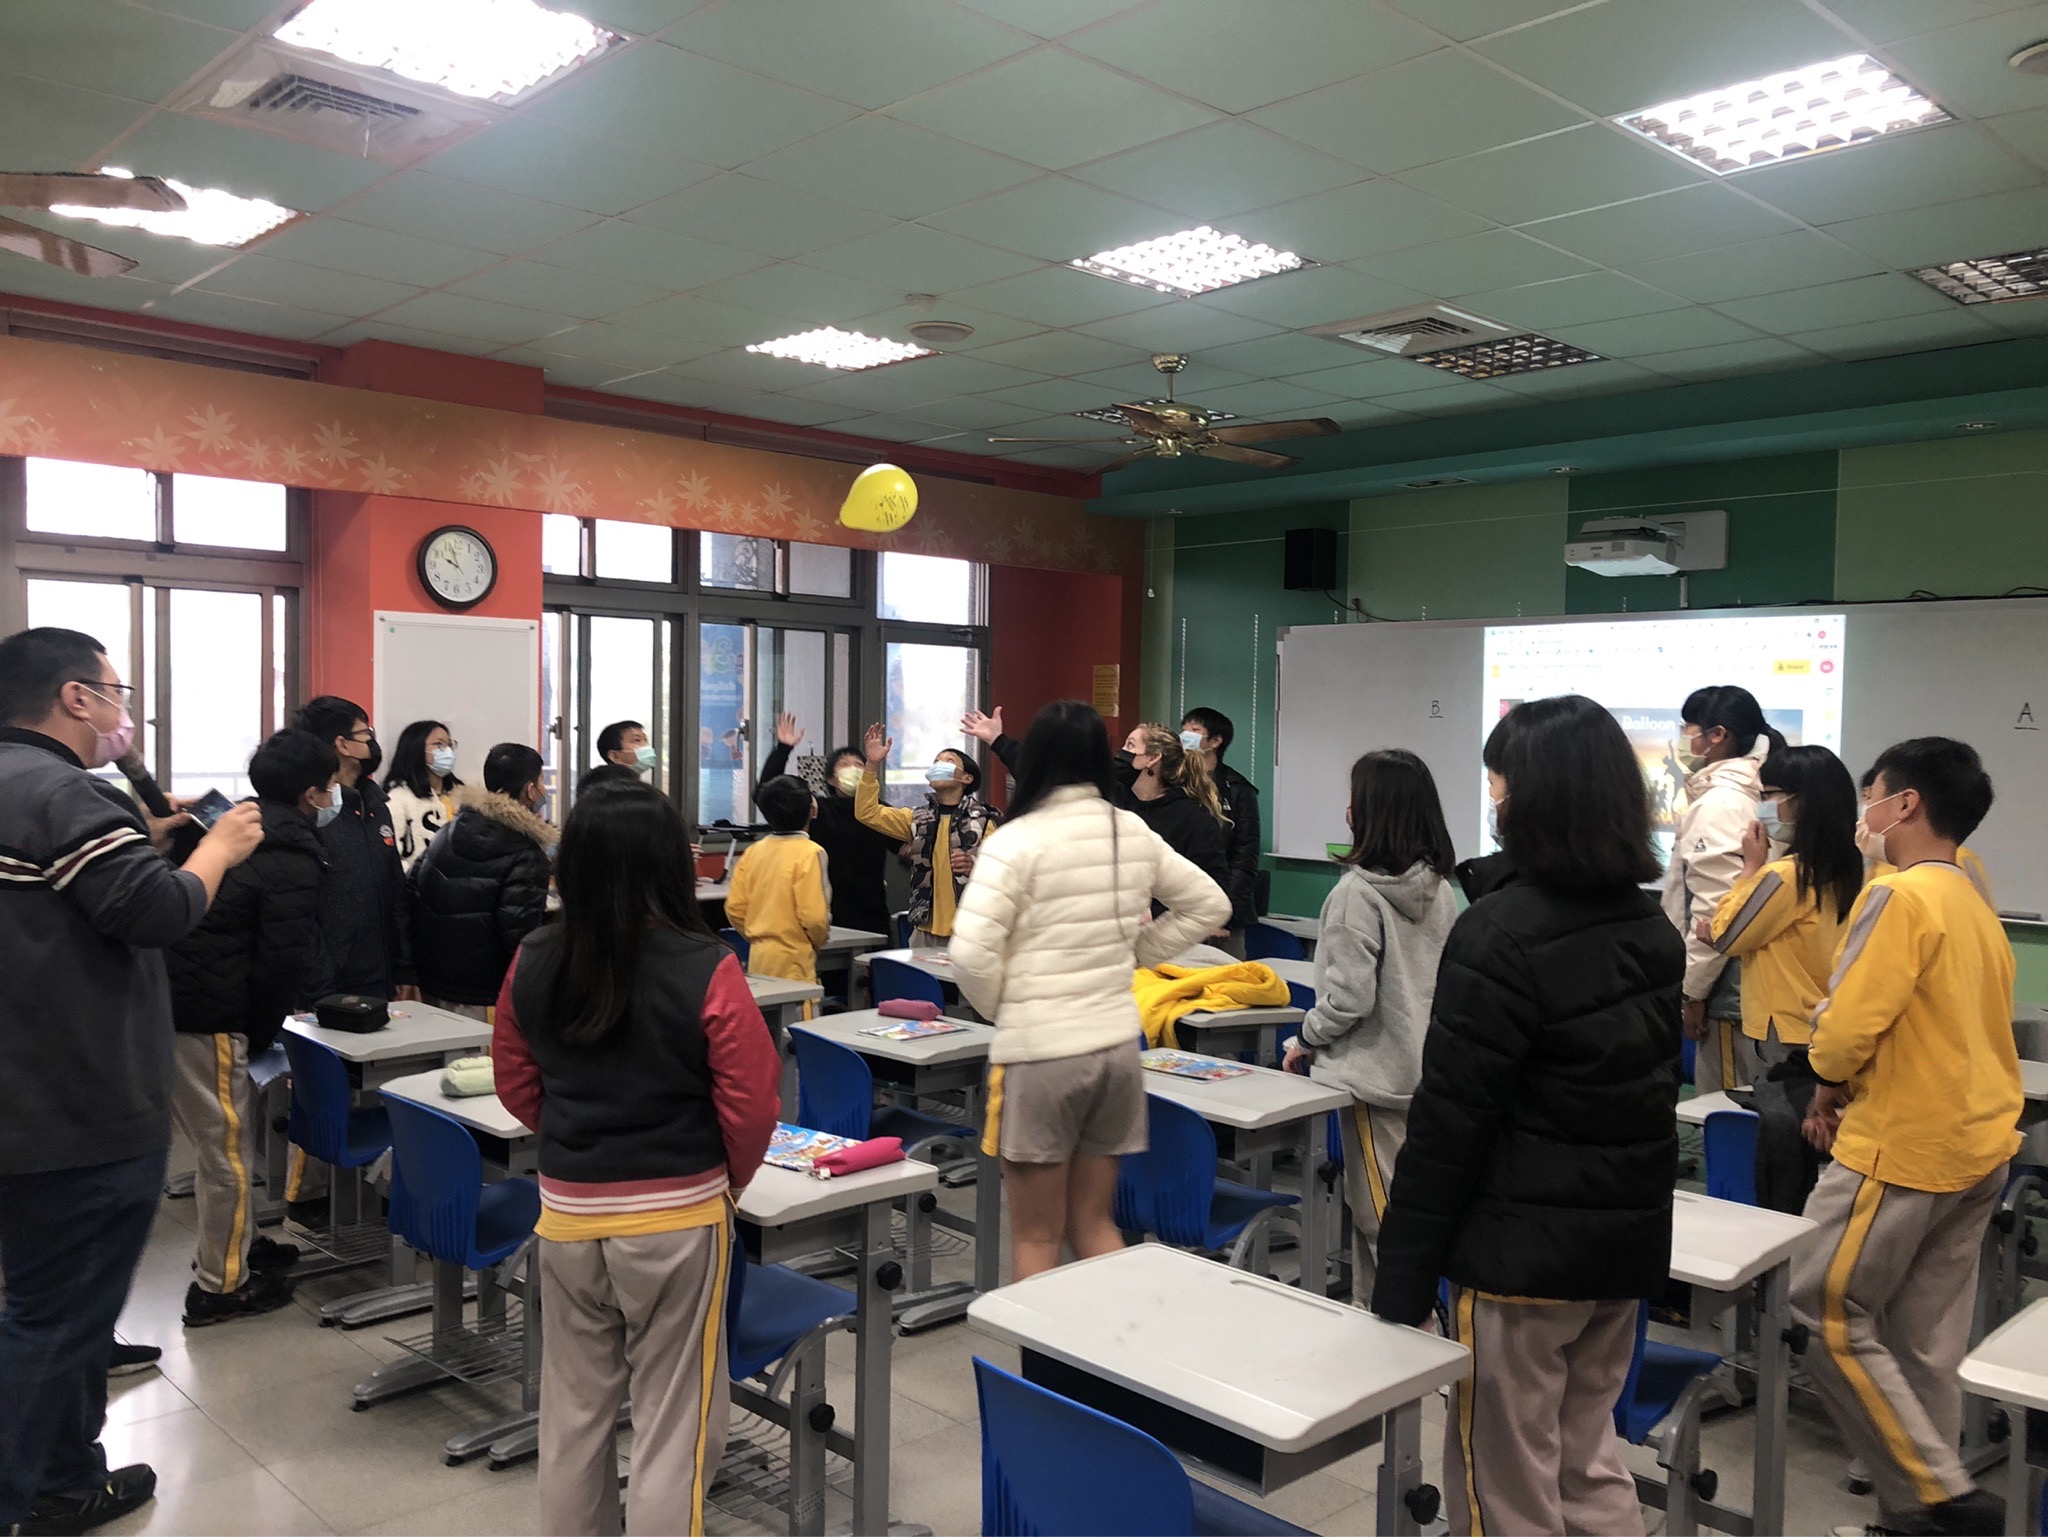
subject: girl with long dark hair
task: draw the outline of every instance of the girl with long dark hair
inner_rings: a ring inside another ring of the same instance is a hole
[[[697,904],[688,833],[671,802],[647,784],[604,782],[580,794],[563,828],[558,865],[562,919],[526,936],[500,994],[494,1030],[495,1086],[508,1109],[539,1134],[541,1288],[546,1317],[540,1412],[540,1503],[546,1530],[612,1536],[622,1531],[614,1430],[620,1406],[631,1397],[635,1431],[629,1519],[634,1532],[700,1531],[702,1499],[725,1447],[728,1385],[723,1316],[733,1234],[729,1203],[758,1170],[779,1116],[779,1054],[736,960],[706,927]]]
[[[454,773],[456,744],[445,722],[421,719],[407,725],[397,739],[383,782],[401,862],[409,872],[442,827],[453,821],[458,811],[452,800],[453,792],[464,784]]]

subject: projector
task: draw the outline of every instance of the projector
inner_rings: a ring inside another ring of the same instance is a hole
[[[1564,549],[1566,565],[1609,577],[1669,575],[1679,571],[1677,542],[1659,529],[1645,527],[1569,541]]]

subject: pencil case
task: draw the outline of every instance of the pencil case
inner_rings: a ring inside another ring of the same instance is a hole
[[[881,1137],[867,1140],[817,1159],[811,1168],[815,1176],[825,1178],[847,1175],[901,1161],[905,1158],[900,1139],[893,1137]]]
[[[385,1028],[390,1020],[387,1001],[381,998],[352,994],[332,994],[317,1000],[314,1011],[319,1027],[353,1033],[369,1033]]]
[[[899,998],[883,1001],[875,1010],[880,1016],[921,1021],[928,1021],[939,1017],[941,1011],[938,1006],[926,1000]]]

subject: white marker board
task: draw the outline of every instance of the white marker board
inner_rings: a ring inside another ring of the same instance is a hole
[[[539,622],[434,613],[378,611],[375,616],[373,717],[387,758],[402,729],[415,719],[443,720],[458,743],[456,775],[470,784],[481,784],[484,757],[495,743],[514,742],[540,747]]]
[[[1625,615],[1589,615],[1552,619],[1295,626],[1280,631],[1274,789],[1270,819],[1272,852],[1284,857],[1323,859],[1327,843],[1345,841],[1349,765],[1365,751],[1402,746],[1421,755],[1436,777],[1459,858],[1482,850],[1480,751],[1486,731],[1485,635],[1489,626],[1667,624],[1674,620],[1843,615],[1840,753],[1858,777],[1886,745],[1914,735],[1949,735],[1969,742],[1981,753],[1994,784],[1997,803],[1969,845],[1983,856],[2001,912],[2017,922],[2048,917],[2048,598]],[[1691,686],[1744,680],[1719,675],[1714,651],[1699,654]]]

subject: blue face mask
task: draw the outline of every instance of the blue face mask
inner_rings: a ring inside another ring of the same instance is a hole
[[[636,770],[643,774],[651,773],[658,763],[658,753],[651,744],[642,744],[636,751]]]
[[[956,766],[949,761],[942,760],[929,765],[925,775],[927,782],[935,787],[954,783],[957,777]]]
[[[1204,750],[1204,735],[1200,730],[1184,729],[1179,734],[1179,740],[1184,750],[1189,753],[1198,753]]]
[[[432,751],[428,756],[428,766],[433,773],[444,778],[452,776],[455,766],[456,756],[453,748],[440,748]]]
[[[342,809],[342,793],[340,785],[336,784],[332,787],[330,801],[315,808],[316,827],[324,828],[339,816]]]
[[[1794,819],[1784,816],[1779,803],[1774,801],[1760,801],[1757,810],[1757,819],[1764,827],[1768,836],[1777,842],[1789,842],[1793,835]]]

